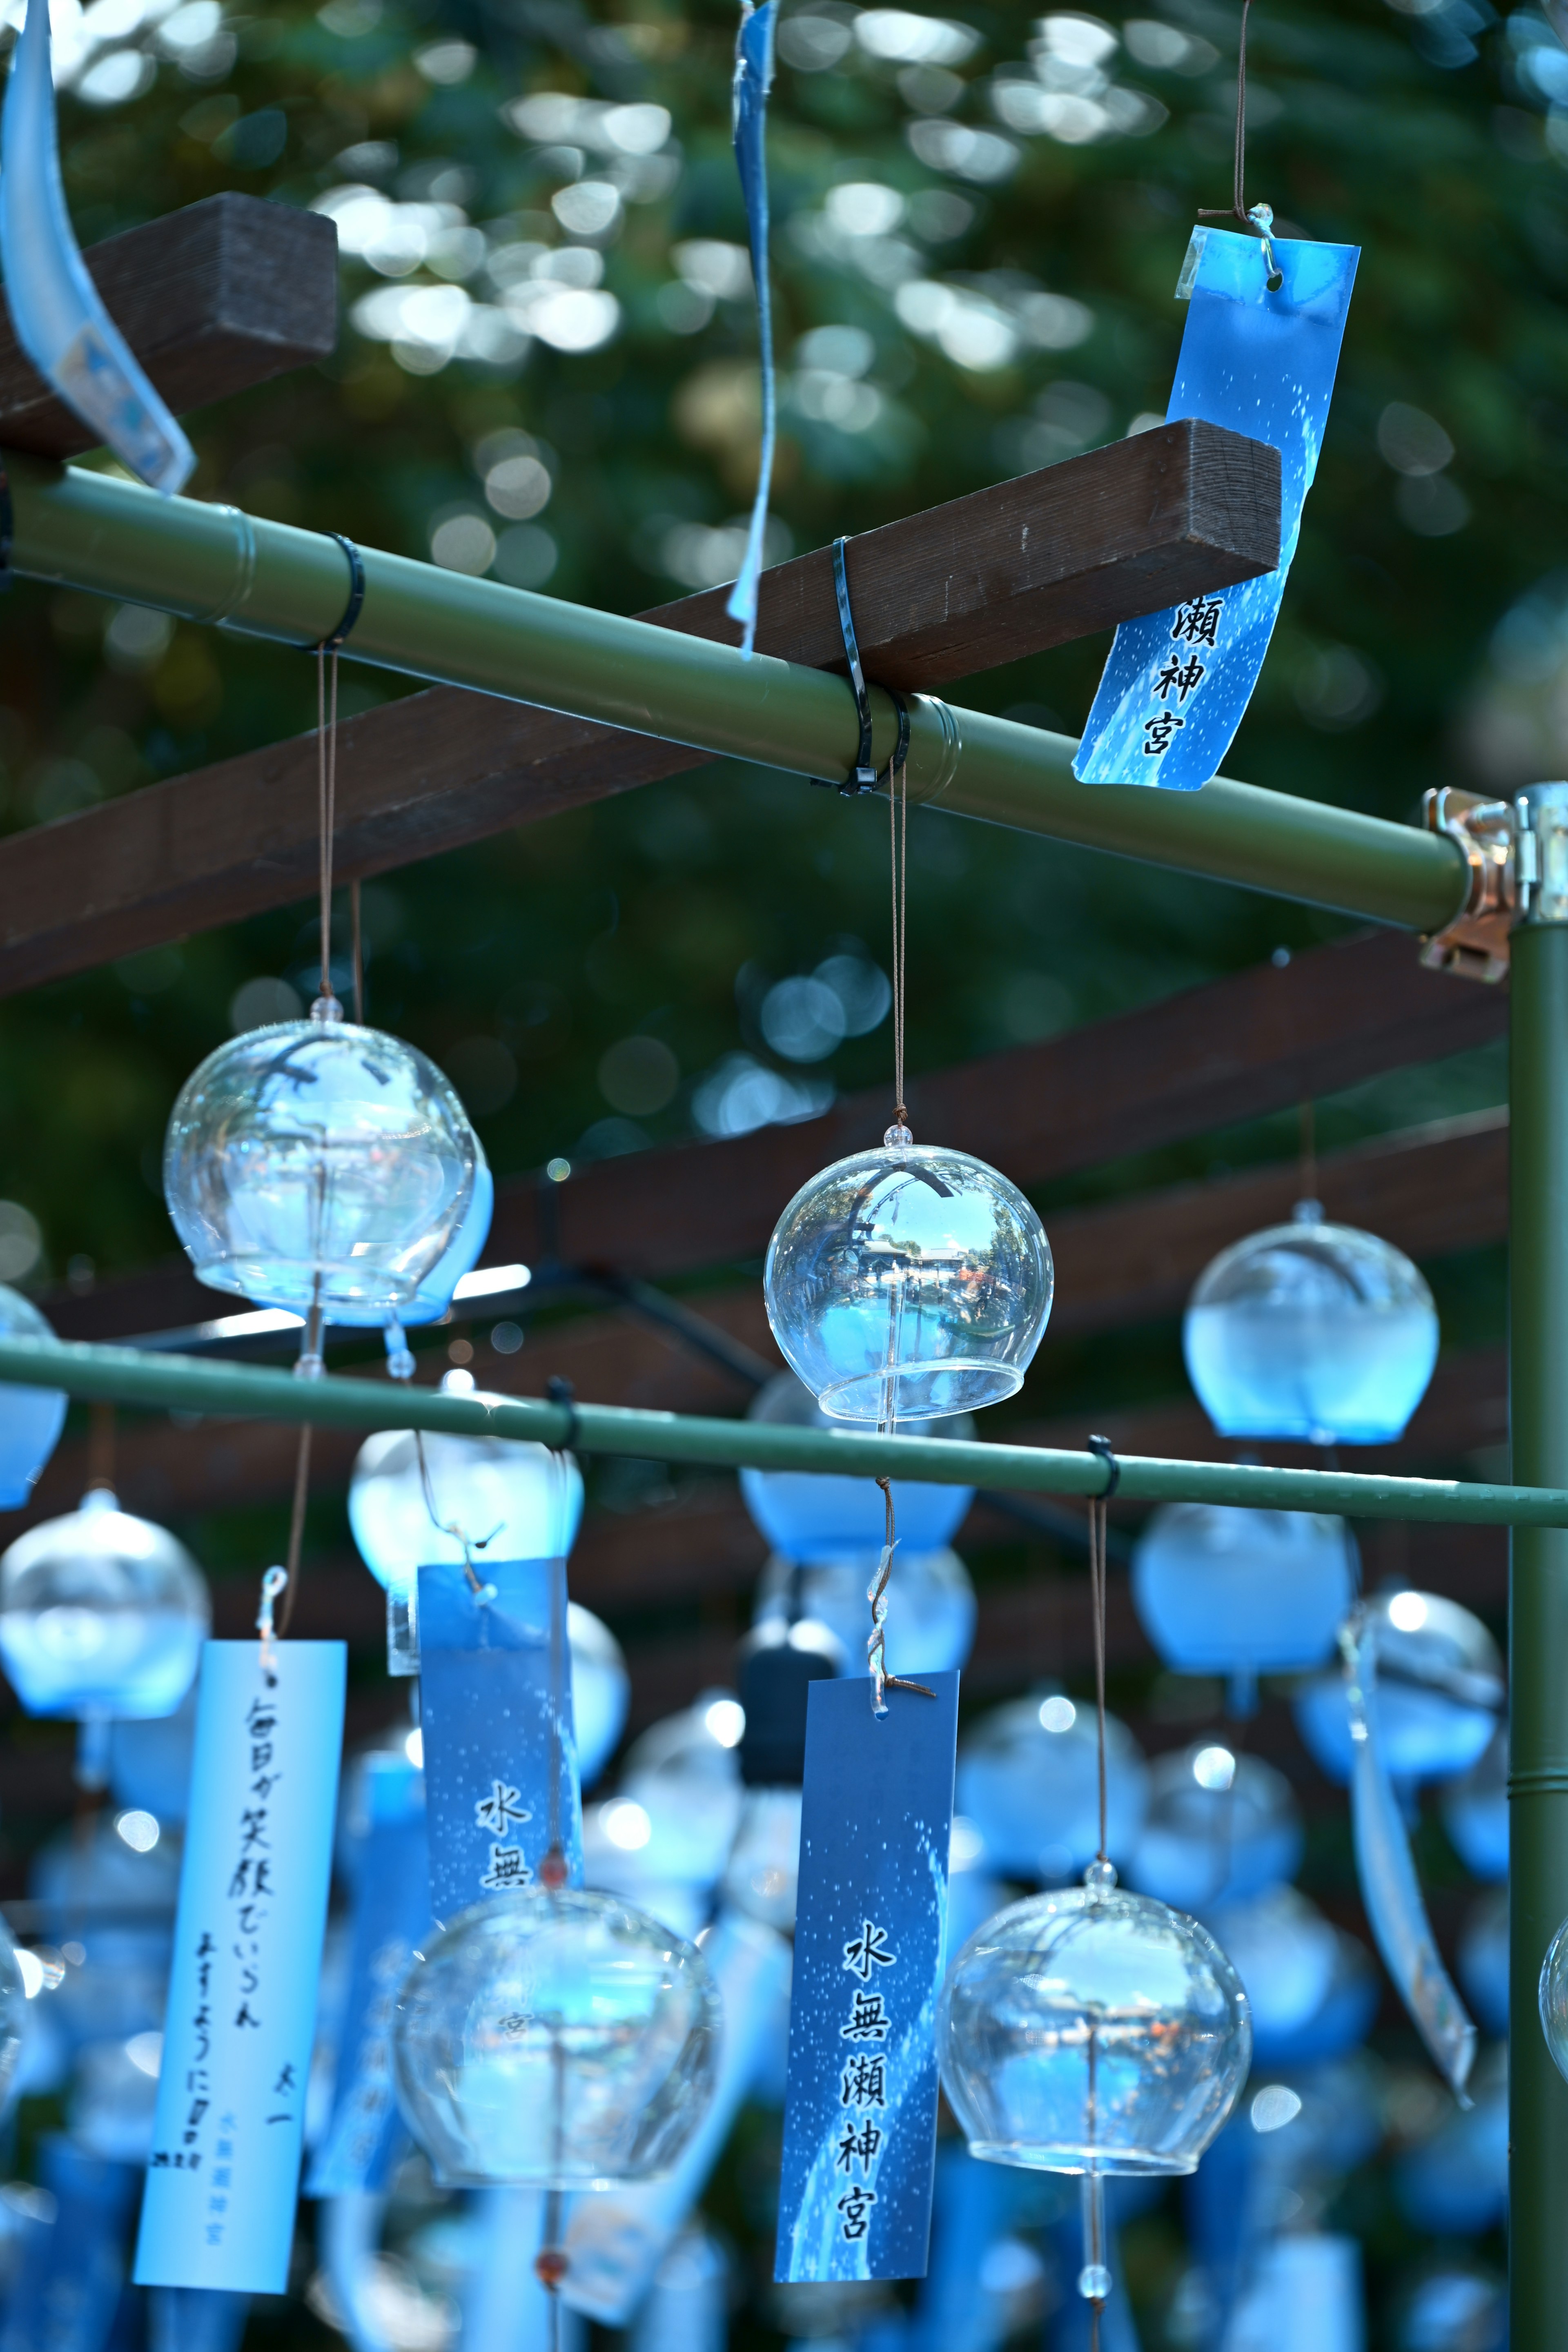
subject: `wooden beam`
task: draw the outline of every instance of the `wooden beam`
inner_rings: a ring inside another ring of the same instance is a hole
[[[1426,971],[1405,935],[1373,932],[1305,951],[1284,967],[1259,966],[1040,1043],[912,1080],[910,1096],[916,1132],[976,1152],[1028,1187],[1173,1143],[1493,1039],[1506,1031],[1507,993]],[[721,1141],[686,1143],[587,1165],[561,1186],[535,1178],[501,1183],[486,1262],[606,1265],[657,1279],[761,1255],[782,1206],[816,1169],[880,1137],[890,1108],[886,1088],[848,1096],[821,1118]],[[1173,1311],[1192,1277],[1225,1239],[1289,1211],[1293,1176],[1278,1168],[1184,1190],[1152,1217],[1147,1200],[1054,1216],[1062,1318],[1075,1316],[1074,1284],[1084,1281],[1088,1328]],[[1399,1138],[1322,1163],[1333,1212],[1383,1229],[1418,1256],[1459,1244],[1474,1217],[1498,1216],[1501,1141],[1483,1118],[1444,1129],[1446,1155],[1410,1174],[1412,1145]],[[176,1259],[164,1266],[43,1300],[61,1338],[110,1340],[189,1325],[228,1309]],[[582,1379],[582,1393],[614,1396],[599,1378]]]
[[[88,250],[84,260],[116,323],[159,392],[176,414],[184,415],[333,351],[338,325],[337,243],[334,225],[321,215],[232,191],[223,193],[106,240]],[[93,431],[58,399],[18,347],[8,317],[0,306],[0,446],[64,459],[96,446]]]
[[[891,687],[927,690],[1201,592],[1272,571],[1279,549],[1279,452],[1191,419],[1128,439],[870,532],[854,541],[847,562],[866,672]],[[314,885],[317,824],[314,736],[305,736],[180,777],[0,842],[0,995],[297,899]],[[705,763],[693,751],[458,689],[437,688],[344,721],[339,740],[337,869],[342,880],[386,870]],[[758,648],[808,667],[844,667],[828,550],[775,567],[762,582]],[[718,590],[644,614],[658,625],[700,636],[734,638]]]

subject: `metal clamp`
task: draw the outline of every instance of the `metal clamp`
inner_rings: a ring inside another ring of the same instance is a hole
[[[1492,983],[1505,977],[1509,968],[1509,933],[1524,910],[1521,898],[1521,866],[1517,845],[1531,828],[1520,820],[1525,796],[1517,803],[1483,798],[1449,787],[1427,790],[1422,803],[1426,830],[1446,835],[1459,845],[1470,877],[1465,905],[1448,923],[1423,941],[1420,961],[1428,968]],[[1535,845],[1532,835],[1523,855],[1527,866]]]

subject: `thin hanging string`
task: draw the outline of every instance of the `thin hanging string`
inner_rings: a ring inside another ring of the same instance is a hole
[[[1272,207],[1262,202],[1247,206],[1245,194],[1247,68],[1247,32],[1250,0],[1243,0],[1238,52],[1233,171],[1233,194],[1230,207],[1198,208],[1198,219],[1232,217],[1261,239],[1267,259],[1268,289],[1277,292],[1283,281],[1275,259],[1271,234],[1273,219]]]
[[[1300,1196],[1302,1202],[1315,1202],[1318,1198],[1318,1167],[1315,1136],[1315,1104],[1309,1098],[1299,1106]]]
[[[1107,1504],[1120,1484],[1120,1466],[1108,1438],[1090,1434],[1087,1446],[1105,1463],[1108,1474],[1105,1486],[1089,1500],[1089,1517],[1091,1604],[1096,1676],[1099,1821],[1098,1864],[1109,1866],[1106,1677]]]
[[[899,1129],[908,1130],[904,1073],[905,989],[907,921],[907,757],[895,756],[897,764],[889,766],[889,835],[892,908],[892,1005],[896,1102],[895,1123]]]
[[[350,905],[354,1022],[363,1026],[364,1019],[364,994],[361,883],[357,877],[350,884]]]
[[[316,648],[318,667],[318,750],[321,973],[320,994],[325,1000],[333,999],[331,966],[331,900],[335,809],[339,649],[324,641]],[[330,693],[327,680],[330,657]]]
[[[871,1683],[872,1714],[879,1718],[888,1713],[885,1693],[888,1688],[899,1688],[932,1697],[936,1695],[928,1686],[887,1672],[885,1662],[885,1625],[888,1610],[887,1590],[897,1540],[894,1505],[890,1477],[879,1475],[875,1482],[882,1491],[885,1506],[885,1539],[879,1560],[867,1593],[871,1611],[872,1627],[868,1642],[868,1662]]]
[[[91,1406],[89,1424],[88,1491],[113,1492],[115,1480],[116,1431],[116,1407],[111,1401],[97,1401]]]
[[[437,1530],[459,1545],[463,1551],[465,1578],[471,1592],[478,1597],[485,1594],[488,1588],[473,1568],[472,1552],[486,1549],[502,1530],[506,1522],[500,1522],[482,1539],[469,1537],[458,1520],[443,1517],[437,1504],[421,1431],[416,1430],[413,1433],[423,1497],[430,1520]]]
[[[299,1583],[303,1535],[308,1502],[312,1427],[309,1422],[300,1424],[297,1449],[295,1475],[282,1593],[282,1603],[276,1628],[279,1639],[288,1633]]]

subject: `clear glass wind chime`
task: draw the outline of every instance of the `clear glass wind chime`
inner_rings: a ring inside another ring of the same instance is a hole
[[[771,1239],[763,1275],[769,1324],[786,1360],[827,1415],[891,1433],[900,1423],[968,1412],[1016,1394],[1049,1317],[1054,1278],[1050,1249],[1039,1218],[1022,1192],[994,1168],[956,1150],[915,1143],[904,1097],[908,838],[907,711],[898,697],[899,742],[886,772],[889,817],[895,1110],[879,1148],[848,1155],[815,1176],[787,1204]],[[860,757],[844,790],[853,793],[876,789],[870,705],[854,631],[843,539],[833,549],[839,612],[860,726]],[[887,1589],[897,1529],[890,1479],[879,1479],[886,1504],[885,1540],[868,1593],[873,1621],[868,1648],[874,1709],[884,1712],[885,1664]]]
[[[1090,1441],[1107,1461],[1107,1490],[1090,1503],[1091,1570],[1099,1726],[1100,1846],[1080,1886],[1045,1893],[1004,1909],[973,1935],[953,1961],[940,2002],[936,2035],[943,2089],[976,2158],[1082,2178],[1084,2257],[1077,2284],[1093,2312],[1093,2329],[1112,2286],[1103,2189],[1107,2177],[1189,2174],[1226,2118],[1248,2074],[1252,2039],[1247,2000],[1236,1969],[1203,1926],[1158,1901],[1121,1889],[1107,1852],[1105,1663],[1105,1503],[1118,1475],[1106,1441]]]

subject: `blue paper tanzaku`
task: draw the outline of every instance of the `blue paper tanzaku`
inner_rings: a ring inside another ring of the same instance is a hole
[[[925,2275],[932,2192],[938,2083],[932,2028],[943,1963],[957,1720],[958,1673],[950,1671],[927,1677],[933,1697],[890,1685],[886,1717],[873,1717],[867,1678],[826,1679],[810,1685],[784,2130],[774,2277],[781,2282],[914,2278]]]
[[[137,2284],[280,2294],[287,2289],[328,1895],[345,1688],[345,1646],[339,1642],[281,1642],[266,1664],[255,1642],[209,1642],[203,1654],[191,1791],[155,2121],[135,2268]]]
[[[733,142],[747,215],[750,250],[756,292],[761,379],[762,430],[758,480],[742,565],[727,604],[728,615],[742,624],[742,650],[748,656],[752,652],[776,435],[776,401],[768,255],[770,226],[765,148],[767,102],[773,77],[774,37],[778,0],[765,0],[757,7],[743,0],[732,83]]]
[[[423,1773],[394,1752],[363,1758],[354,1798],[365,1818],[348,1823],[353,1921],[349,1989],[341,2033],[331,2116],[307,2177],[307,2193],[316,2198],[384,2190],[408,2136],[398,2114],[392,2081],[391,2045],[397,1995],[428,1927],[430,1913]]]
[[[461,1564],[427,1566],[419,1570],[420,1683],[433,1916],[445,1924],[474,1904],[529,1887],[552,1842],[559,1839],[572,1885],[582,1883],[581,1815],[565,1622],[566,1601],[564,1561],[486,1562],[477,1593]],[[562,1644],[561,1721],[556,1727],[552,1628]]]
[[[1281,554],[1275,572],[1120,625],[1072,769],[1079,782],[1196,790],[1216,774],[1244,716],[1268,647],[1325,429],[1359,251],[1356,247],[1279,238],[1271,247],[1284,284],[1270,294],[1263,246],[1254,236],[1197,228],[1177,288],[1191,302],[1168,413],[1172,421],[1195,417],[1279,446],[1282,460]]]

